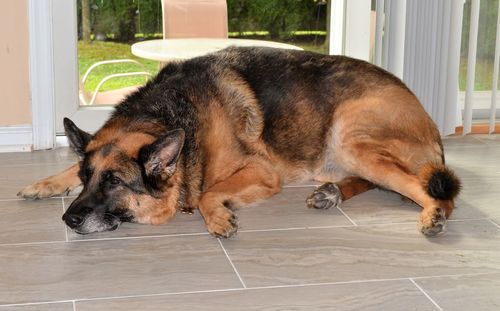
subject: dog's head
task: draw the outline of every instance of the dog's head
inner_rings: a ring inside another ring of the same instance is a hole
[[[63,216],[65,223],[76,232],[83,234],[95,232],[114,230],[124,221],[144,223],[162,223],[175,213],[180,194],[180,177],[178,163],[183,145],[185,135],[182,129],[166,132],[160,128],[149,125],[149,131],[141,131],[139,125],[135,129],[129,125],[125,128],[119,122],[109,123],[93,136],[81,130],[70,119],[65,119],[64,123],[66,134],[71,146],[81,158],[79,176],[83,185],[83,189],[79,196],[73,201]],[[150,132],[165,133],[156,136]]]

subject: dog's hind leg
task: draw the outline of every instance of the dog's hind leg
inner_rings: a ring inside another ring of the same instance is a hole
[[[241,206],[258,200],[267,198],[277,193],[281,190],[281,179],[273,167],[265,160],[254,159],[245,166],[226,179],[215,184],[208,189],[203,193],[199,203],[199,209],[205,221],[208,231],[213,235],[217,237],[229,237],[237,231],[237,224],[236,217],[232,211],[232,208]]]
[[[404,196],[409,198],[422,207],[419,224],[419,228],[422,233],[428,236],[432,236],[439,233],[444,229],[446,222],[446,218],[450,215],[453,208],[453,198],[456,194],[460,186],[458,181],[451,171],[447,170],[443,164],[434,164],[426,176],[412,172],[405,163],[401,161],[396,157],[385,152],[366,152],[367,148],[353,148],[350,156],[355,156],[359,164],[352,168],[352,171],[379,186],[399,193]]]
[[[347,177],[337,183],[328,182],[320,186],[307,198],[306,203],[309,208],[326,209],[339,206],[342,202],[351,198],[354,196],[374,188],[374,184],[364,179],[357,177]]]
[[[38,181],[33,184],[26,187],[16,195],[29,199],[38,199],[47,198],[59,195],[65,195],[80,185],[81,181],[78,175],[79,169],[79,165],[78,163],[57,174]]]

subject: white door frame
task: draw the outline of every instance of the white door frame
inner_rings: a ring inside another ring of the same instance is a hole
[[[55,148],[59,141],[64,144],[65,139],[56,139],[56,134],[63,135],[62,117],[69,117],[81,128],[92,133],[103,124],[113,110],[113,107],[83,107],[79,105],[78,92],[79,82],[77,50],[77,28],[76,1],[60,0],[28,0],[29,32],[29,41],[30,83],[32,103],[33,143],[34,150]]]
[[[54,66],[52,30],[52,0],[28,0],[28,6],[29,30],[29,68],[32,111],[33,150],[54,148],[55,144],[55,112],[54,75]]]
[[[329,2],[330,8],[330,21],[328,30],[330,39],[329,44],[329,53],[332,55],[344,55],[368,61],[370,57],[370,38],[371,4],[370,0],[333,0]]]

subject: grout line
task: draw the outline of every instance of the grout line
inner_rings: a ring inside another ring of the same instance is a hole
[[[240,288],[234,288],[210,290],[187,291],[181,292],[173,292],[150,294],[129,295],[125,296],[103,297],[77,299],[77,301],[108,300],[111,299],[119,299],[134,298],[158,296],[170,296],[191,294],[223,292],[242,291],[250,290],[273,289],[287,288],[308,287],[320,286],[337,285],[357,284],[364,283],[390,282],[393,281],[406,281],[410,278],[403,277],[399,278],[375,279],[360,280],[344,281],[332,282],[312,283],[292,284],[280,285],[260,286]],[[446,277],[466,276],[485,275],[489,275],[493,273],[473,273],[469,274],[460,274],[446,275],[428,276],[414,277],[410,279],[420,279]]]
[[[337,205],[336,208],[351,222],[354,226],[358,226],[358,224],[351,219],[340,207],[340,206]]]
[[[474,136],[475,135],[470,135],[471,138],[472,136],[472,138],[481,142],[485,145],[490,145],[485,141],[484,141],[478,137]]]
[[[40,244],[49,244],[66,243],[64,242],[73,243],[90,242],[101,241],[124,240],[144,239],[155,238],[173,237],[209,235],[209,232],[198,232],[196,233],[164,234],[156,235],[132,236],[99,238],[87,239],[77,239],[73,240],[69,239],[69,234],[67,240],[63,241],[44,241],[34,242],[12,243],[0,244],[0,247],[5,246],[35,245]],[[257,229],[239,230],[238,233],[269,232],[289,231],[298,230],[332,229],[341,228],[370,227],[383,226],[410,225],[416,223],[412,221],[408,222],[368,223],[370,224],[358,224],[353,221],[346,214],[345,216],[350,220],[352,225],[315,226],[305,227],[272,228],[268,229]],[[449,220],[449,222],[463,222],[470,221],[487,220],[491,222],[496,226],[500,228],[500,226],[488,218],[479,218],[475,219],[461,219]],[[66,233],[69,230],[65,227]]]
[[[0,304],[0,307],[8,307],[27,306],[31,306],[42,305],[53,304],[70,303],[74,301],[75,300],[61,300],[59,301],[46,301],[40,302],[22,303],[4,304]]]
[[[425,279],[429,279],[447,277],[461,277],[474,276],[489,275],[493,275],[500,274],[500,271],[496,271],[494,272],[480,272],[472,273],[452,274],[442,275],[428,276],[424,276],[412,277],[410,278],[414,280]]]
[[[19,198],[6,198],[4,199],[0,199],[0,202],[4,202],[17,201],[23,201],[27,199]]]
[[[126,240],[145,239],[152,238],[173,237],[190,236],[209,235],[208,231],[203,233],[197,233],[175,234],[158,235],[140,236],[118,237],[103,238],[87,239],[82,239],[68,240],[67,242],[70,243],[92,242],[99,241],[122,240]],[[39,242],[32,242],[14,243],[0,244],[0,247],[5,246],[10,246],[31,245],[44,244],[48,244],[67,243],[64,241],[43,241]]]
[[[493,219],[489,218],[487,219],[495,226],[500,229],[500,225],[496,223]]]
[[[239,288],[228,288],[224,289],[204,290],[190,291],[176,292],[172,292],[160,293],[148,294],[128,295],[122,296],[100,297],[88,298],[76,299],[75,302],[92,301],[120,299],[143,298],[148,297],[169,296],[184,295],[195,294],[212,293],[225,292],[244,291],[250,289],[248,288],[237,287]]]
[[[55,198],[55,199],[59,198],[64,199],[69,199],[76,198],[79,196],[75,195],[68,195],[64,196],[54,196],[49,198]]]
[[[190,233],[176,234],[154,235],[138,236],[116,237],[103,238],[87,239],[79,239],[71,240],[68,242],[75,243],[85,242],[102,241],[123,240],[145,239],[150,238],[174,237],[189,236],[210,235],[207,231],[202,233]]]
[[[412,278],[409,278],[409,281],[415,285],[419,290],[422,294],[424,294],[427,298],[438,310],[443,311],[443,310],[430,296],[430,295],[425,292]]]
[[[303,185],[285,185],[281,187],[284,188],[308,188],[315,187],[315,188],[319,186],[321,184],[305,184]]]
[[[63,223],[65,234],[65,242],[68,242],[69,241],[68,236],[68,230],[66,225],[63,221]],[[65,205],[64,198],[61,198],[63,212],[63,216],[66,211]]]
[[[348,224],[350,225],[346,225],[328,226],[312,226],[305,228],[308,229],[312,229],[310,230],[319,229],[328,229],[345,228],[352,228],[360,226],[367,226],[365,225],[360,225]]]
[[[304,230],[309,228],[307,227],[290,227],[286,228],[279,228],[261,229],[252,229],[242,230],[238,230],[238,233],[244,233],[263,232],[284,231],[299,230]]]
[[[475,221],[488,220],[488,218],[484,217],[482,218],[477,218],[461,219],[448,219],[447,222],[458,222]]]
[[[374,226],[397,225],[403,225],[412,224],[415,222],[406,222],[402,223],[370,224],[355,225],[322,226],[312,227],[296,227],[282,228],[260,229],[239,230],[238,233],[268,232],[283,231],[304,230],[313,229],[325,229],[346,228],[363,227]],[[69,240],[69,237],[67,242],[71,243],[91,242],[100,241],[125,240],[142,239],[156,238],[171,237],[194,236],[209,235],[209,232],[201,232],[197,233],[186,233],[176,234],[154,235],[135,236],[115,237],[101,238],[85,239],[81,239]],[[42,244],[53,244],[66,242],[67,241],[42,241],[38,242],[34,242],[12,243],[0,244],[0,246],[33,245]]]
[[[226,257],[231,265],[239,280],[244,289],[248,288],[247,287],[239,273],[229,256],[227,252],[222,243],[220,238],[217,238],[218,241]]]
[[[224,289],[205,290],[159,293],[116,296],[85,298],[70,300],[51,301],[28,303],[0,304],[0,307],[19,306],[38,305],[63,303],[104,300],[121,299],[166,296],[186,295],[193,294],[210,293],[225,292],[244,291],[251,290],[272,289],[287,288],[308,287],[321,286],[354,284],[399,281],[406,281],[410,280],[446,277],[451,277],[472,276],[498,274],[499,272],[484,272],[482,273],[458,274],[441,275],[429,276],[392,278],[382,279],[372,279],[362,280],[342,281],[334,282],[314,283],[292,284],[249,287],[228,288]]]
[[[59,241],[46,241],[30,242],[12,243],[10,243],[0,244],[0,247],[18,246],[31,245],[36,245],[53,244],[57,244],[64,243],[67,241],[61,240]]]
[[[35,199],[17,198],[8,198],[0,199],[0,202],[21,201],[25,201],[32,202],[37,201],[42,202],[51,200],[56,199],[72,198],[76,198],[78,196],[54,196],[52,197],[40,199]]]
[[[21,167],[43,166],[50,165],[62,165],[66,164],[70,165],[75,164],[75,163],[76,162],[63,160],[64,161],[57,162],[37,163],[32,163],[18,164],[14,164],[6,165],[8,164],[2,165],[4,164],[0,165],[0,168],[4,168],[6,167],[10,168],[10,167],[14,168]]]

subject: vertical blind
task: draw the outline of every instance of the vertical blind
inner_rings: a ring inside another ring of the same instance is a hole
[[[437,125],[442,135],[454,134],[459,114],[458,103],[459,86],[458,81],[459,73],[463,2],[454,0],[406,0],[406,17],[403,80],[416,95]]]

